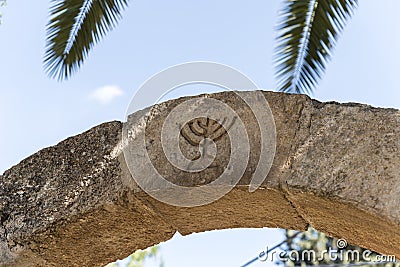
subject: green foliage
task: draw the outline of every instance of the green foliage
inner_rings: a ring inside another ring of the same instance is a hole
[[[147,259],[156,257],[159,252],[159,246],[157,245],[152,247],[151,247],[144,250],[138,250],[128,257],[130,261],[129,262],[125,267],[142,267],[144,263]],[[115,262],[107,265],[104,267],[118,267],[116,263]],[[159,266],[162,267],[163,265],[162,259]]]
[[[300,257],[299,259],[293,260],[295,257],[289,260],[289,255],[286,255],[287,261],[283,263],[285,267],[316,265],[339,264],[359,263],[364,261],[362,258],[363,252],[370,252],[365,249],[357,246],[353,246],[349,244],[343,247],[338,247],[338,239],[327,236],[327,235],[312,228],[309,228],[309,230],[298,235],[294,239],[289,238],[294,235],[294,231],[286,229],[285,234],[288,240],[285,244],[284,251],[288,254],[293,251],[297,251],[299,255],[309,255],[309,251],[314,251],[316,256],[317,257]],[[371,260],[372,261],[376,260],[379,254],[371,251],[371,253],[367,253]],[[367,265],[370,266],[380,266],[393,267],[397,265],[394,263],[387,263],[384,265]],[[325,251],[330,251],[334,250],[338,252],[331,255],[338,255],[332,257]],[[355,255],[359,255],[358,260]]]
[[[105,33],[114,28],[121,16],[121,13],[127,5],[128,0],[51,0],[50,17],[47,27],[47,38],[46,50],[44,59],[45,69],[50,77],[66,78],[79,68],[87,56],[89,51],[105,34]]]
[[[143,264],[146,258],[155,257],[157,255],[159,248],[158,246],[154,246],[145,250],[141,250],[137,251],[131,255],[131,262],[126,266],[129,267],[142,267]],[[164,265],[161,262],[160,266]]]
[[[6,0],[0,0],[0,7],[2,7],[6,5]],[[1,17],[2,19],[2,14],[0,11],[0,25],[2,22]]]
[[[310,93],[314,89],[326,68],[326,64],[330,57],[332,49],[347,20],[357,5],[357,0],[284,0],[284,5],[278,28],[277,48],[275,54],[276,75],[278,79],[278,86],[281,91],[299,93]],[[121,12],[127,5],[128,0],[51,0],[50,19],[47,28],[47,43],[44,61],[45,68],[50,77],[61,79],[67,78],[81,66],[91,48],[105,33],[113,28],[121,16]]]
[[[310,93],[316,85],[325,70],[327,61],[330,59],[331,51],[335,44],[339,34],[342,31],[346,21],[351,15],[354,9],[357,5],[357,0],[285,0],[278,27],[279,32],[275,57],[276,71],[276,75],[278,79],[278,86],[281,91],[297,93]]]

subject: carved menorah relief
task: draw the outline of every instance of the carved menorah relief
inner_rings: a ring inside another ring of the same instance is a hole
[[[242,178],[251,180],[249,190],[255,190],[262,184],[273,162],[275,149],[275,126],[272,113],[262,91],[235,91],[235,88],[255,89],[259,88],[247,77],[229,66],[207,62],[192,62],[175,66],[164,70],[146,81],[135,95],[128,109],[129,112],[148,102],[155,103],[170,91],[187,85],[198,84],[207,84],[225,89],[231,92],[212,94],[205,94],[195,97],[186,97],[156,105],[133,114],[127,114],[128,120],[123,129],[124,154],[125,162],[135,182],[143,191],[157,199],[170,205],[192,207],[211,203],[229,192]],[[156,93],[148,94],[149,90]]]
[[[214,159],[215,155],[211,155],[209,152],[209,148],[214,144],[212,143],[219,140],[228,133],[229,129],[233,126],[237,118],[236,116],[231,119],[225,117],[220,121],[219,121],[205,117],[197,118],[192,120],[187,123],[181,128],[180,133],[184,140],[192,146],[200,148],[200,154],[192,158],[188,166],[188,170],[193,170],[193,165],[195,161],[205,157],[209,158]],[[217,166],[210,165],[208,168]]]

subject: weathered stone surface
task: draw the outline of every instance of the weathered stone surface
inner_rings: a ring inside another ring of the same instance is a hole
[[[175,207],[160,202],[147,195],[137,185],[128,170],[122,151],[124,145],[121,138],[122,126],[120,122],[105,123],[77,136],[69,138],[55,146],[41,150],[4,173],[0,178],[0,265],[11,266],[100,266],[128,255],[133,251],[167,240],[177,231],[186,234],[208,230],[241,227],[273,227],[304,229],[309,225],[337,237],[346,238],[350,243],[363,246],[385,254],[400,255],[400,110],[382,109],[359,104],[321,103],[302,95],[263,92],[274,115],[277,141],[276,153],[272,167],[261,188],[252,193],[248,192],[248,185],[260,154],[259,142],[260,130],[250,109],[231,91],[202,97],[212,97],[230,105],[243,120],[250,135],[250,159],[244,175],[237,186],[229,193],[215,202],[194,208]],[[159,127],[173,108],[188,98],[183,98],[158,105],[154,110],[146,131],[146,147],[157,170],[174,183],[189,186],[199,186],[214,180],[223,171],[230,154],[230,139],[224,136],[216,142],[218,152],[214,167],[201,174],[184,173],[171,166],[162,151]],[[196,151],[182,140],[181,148],[191,159],[196,155]]]

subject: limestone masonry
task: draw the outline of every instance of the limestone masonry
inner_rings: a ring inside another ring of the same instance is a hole
[[[275,227],[305,230],[310,225],[332,236],[344,238],[350,243],[400,258],[400,111],[357,104],[321,103],[303,95],[263,92],[272,110],[276,127],[276,153],[270,172],[259,189],[250,194],[248,187],[254,167],[258,162],[260,128],[254,123],[254,115],[233,92],[223,92],[206,96],[221,100],[240,114],[250,137],[250,153],[248,165],[242,178],[233,190],[213,203],[193,208],[171,206],[158,201],[143,192],[131,176],[122,153],[122,123],[117,121],[101,124],[81,134],[67,139],[52,147],[46,148],[27,158],[0,176],[0,266],[100,266],[125,257],[137,249],[142,249],[169,239],[178,231],[183,234],[219,229],[246,227]],[[217,156],[214,163],[215,167],[207,169],[203,174],[179,173],[167,160],[160,144],[160,125],[172,109],[188,97],[161,103],[146,129],[146,148],[158,171],[174,183],[190,187],[208,183],[220,175],[230,154],[229,139],[222,133],[216,139]],[[183,150],[190,154],[199,142],[187,143],[182,139]]]

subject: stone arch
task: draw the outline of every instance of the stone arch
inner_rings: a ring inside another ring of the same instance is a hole
[[[151,198],[134,183],[125,162],[121,139],[122,124],[116,121],[102,124],[76,136],[66,139],[55,146],[44,149],[29,157],[0,176],[0,264],[8,266],[100,266],[119,258],[127,257],[133,250],[145,248],[170,239],[177,230],[183,235],[217,229],[273,227],[304,230],[310,225],[319,230],[336,237],[345,238],[349,243],[365,247],[384,254],[400,256],[400,126],[400,111],[393,109],[382,109],[359,104],[322,103],[301,95],[290,95],[281,93],[263,92],[273,112],[277,131],[277,149],[272,168],[263,184],[254,192],[248,191],[249,177],[245,175],[228,194],[213,203],[193,208],[171,206]],[[231,91],[207,96],[227,101],[234,105],[238,103]],[[163,114],[182,99],[164,103]]]

